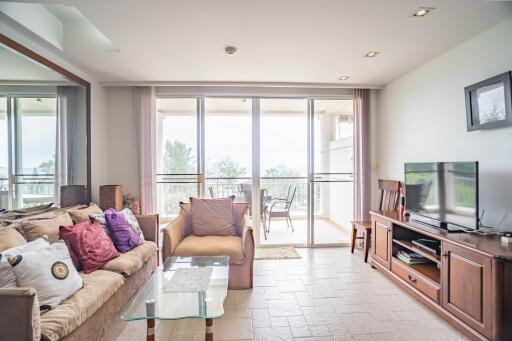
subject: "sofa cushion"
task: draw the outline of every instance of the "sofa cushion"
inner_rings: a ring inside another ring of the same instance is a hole
[[[79,259],[85,273],[89,273],[100,268],[102,266],[107,262],[115,258],[119,255],[111,240],[99,223],[93,223],[86,221],[72,226],[61,226],[60,229],[61,236],[66,239],[67,242],[71,247],[76,255]]]
[[[243,222],[248,211],[249,207],[249,203],[241,202],[234,202],[233,205],[235,221],[236,231],[237,236],[242,237],[243,232],[242,230]]]
[[[111,208],[110,208],[105,211],[105,218],[110,235],[118,251],[124,253],[143,243],[144,239],[142,232],[135,217],[133,215],[129,209],[124,209],[118,212]]]
[[[22,255],[27,252],[41,249],[49,245],[47,238],[45,236],[35,240],[31,242],[20,245],[0,252],[0,288],[13,287],[17,286],[15,275],[12,267],[8,261],[8,257],[15,255]]]
[[[122,254],[118,257],[109,261],[101,267],[101,269],[115,272],[123,275],[127,277],[129,276],[141,268],[154,253],[158,251],[157,245],[153,242],[149,241],[145,241],[144,243],[127,252]]]
[[[180,242],[176,247],[174,254],[174,256],[229,256],[229,264],[241,264],[245,263],[245,259],[243,251],[242,238],[235,236],[201,236],[189,235]]]
[[[21,230],[26,240],[30,241],[34,240],[46,234],[50,243],[53,243],[59,240],[59,226],[69,226],[74,224],[67,212],[58,212],[49,216],[45,215],[42,217],[35,217],[24,220],[21,223]]]
[[[112,296],[113,296],[124,283],[124,279],[122,275],[108,271],[98,270],[89,274],[80,274],[84,282],[84,287],[72,296],[62,302],[52,310],[42,314],[41,319],[41,333],[47,340],[57,340],[67,335],[78,327],[91,316]]]
[[[236,235],[234,214],[233,207],[233,201],[234,197],[230,198],[208,199],[194,198],[190,198],[192,211],[192,226],[193,234],[197,236],[232,236]]]
[[[67,248],[63,240],[40,249],[24,253],[20,255],[15,254],[8,259],[12,266],[18,286],[23,287],[33,287],[36,291],[41,309],[47,309],[55,307],[63,300],[71,296],[83,286],[83,280],[79,275],[72,262]]]
[[[66,210],[75,224],[80,222],[89,221],[89,216],[95,214],[103,213],[103,211],[96,204],[92,203],[90,203],[90,205],[86,207],[78,207]]]
[[[0,226],[0,251],[1,251],[22,245],[27,243],[23,236],[19,232],[13,228],[9,226]]]

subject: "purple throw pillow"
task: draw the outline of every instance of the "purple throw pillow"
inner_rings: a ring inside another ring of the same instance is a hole
[[[142,243],[143,241],[138,231],[134,230],[131,226],[126,220],[122,211],[118,212],[112,208],[108,208],[104,213],[107,226],[110,233],[109,234],[113,241],[115,246],[118,251],[123,253],[127,252],[131,250]]]

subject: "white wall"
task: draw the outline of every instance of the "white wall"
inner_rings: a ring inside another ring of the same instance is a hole
[[[107,94],[107,107],[108,117],[107,121],[108,143],[108,177],[109,183],[123,185],[124,194],[129,193],[136,197],[140,197],[138,154],[136,121],[133,104],[133,87],[108,87],[106,92]]]
[[[91,155],[92,199],[98,202],[98,186],[104,184],[108,184],[107,171],[107,144],[105,88],[99,85],[96,80],[80,69],[60,57],[51,49],[35,38],[8,25],[0,21],[0,32],[24,46],[41,55],[71,72],[91,83]]]
[[[483,131],[467,132],[465,106],[464,87],[512,69],[512,18],[484,32],[390,83],[379,93],[377,115],[377,146],[378,176],[383,178],[403,180],[403,162],[436,161],[470,161],[475,160],[480,162],[480,208],[486,209],[486,218],[483,223],[494,224],[508,211],[512,209],[512,127]]]

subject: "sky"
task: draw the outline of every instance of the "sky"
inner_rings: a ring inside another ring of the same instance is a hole
[[[55,138],[56,120],[55,116],[50,117],[45,116],[22,117],[22,137],[23,169],[30,169],[37,168],[43,162],[47,161],[53,157],[55,153]],[[7,123],[5,117],[0,117],[0,177],[7,174],[3,174],[7,169],[8,152],[7,129]]]
[[[307,172],[307,120],[305,115],[302,117],[262,116],[260,128],[262,137],[260,149],[262,173],[265,169],[283,166],[292,167],[305,176]],[[229,156],[233,161],[237,161],[247,172],[246,176],[250,176],[252,167],[252,123],[251,115],[225,115],[205,116],[205,152],[206,166],[210,165]],[[193,149],[196,158],[197,142],[196,121],[194,116],[167,116],[163,122],[163,141],[168,140],[172,142],[176,140],[185,143]]]

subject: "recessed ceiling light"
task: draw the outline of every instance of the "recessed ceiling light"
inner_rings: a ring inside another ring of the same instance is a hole
[[[375,57],[379,54],[381,53],[378,51],[370,51],[366,53],[365,56],[366,57],[371,58]]]
[[[433,11],[436,8],[430,7],[419,7],[409,16],[413,17],[420,18],[424,17]]]
[[[343,81],[350,79],[350,76],[342,75],[343,76],[339,76],[338,79],[338,80]]]
[[[225,53],[230,56],[232,56],[236,54],[237,54],[237,48],[233,46],[228,46],[226,47],[225,48]]]

